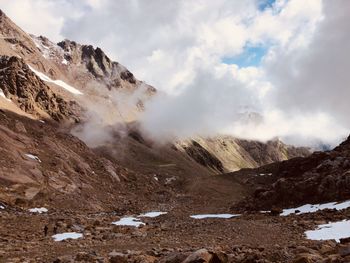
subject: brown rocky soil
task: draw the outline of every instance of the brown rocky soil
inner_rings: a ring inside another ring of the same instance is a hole
[[[350,210],[340,212],[324,211],[313,214],[283,217],[266,214],[245,214],[238,218],[226,219],[204,219],[198,220],[189,218],[190,212],[182,210],[178,207],[159,217],[142,219],[147,224],[139,228],[114,225],[110,224],[125,214],[120,213],[81,213],[74,211],[62,211],[51,208],[47,214],[34,214],[24,211],[8,207],[0,212],[0,224],[7,226],[0,228],[0,262],[295,262],[349,262],[350,256],[350,242],[345,239],[338,243],[334,241],[308,241],[303,236],[303,231],[314,228],[315,224],[325,222],[330,218],[335,221],[350,217]],[[78,232],[84,234],[83,238],[58,242],[53,241],[52,237],[55,225],[58,233],[71,232]],[[47,224],[49,234],[44,236],[44,228]]]

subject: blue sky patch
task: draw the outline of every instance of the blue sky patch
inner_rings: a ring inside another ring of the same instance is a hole
[[[222,58],[222,62],[226,64],[235,64],[241,67],[255,66],[259,66],[261,61],[263,57],[266,53],[267,51],[267,47],[261,46],[247,46],[242,53],[236,56],[230,57],[224,57]]]
[[[276,0],[259,0],[258,3],[258,7],[260,11],[263,11],[268,8],[272,8],[272,7]]]

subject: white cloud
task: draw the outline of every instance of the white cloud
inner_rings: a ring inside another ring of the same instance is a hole
[[[266,62],[265,69],[270,81],[275,88],[268,99],[278,108],[289,114],[296,112],[300,115],[308,114],[312,116],[321,113],[326,114],[333,124],[323,127],[316,127],[313,131],[315,136],[328,130],[331,134],[341,137],[346,135],[350,128],[350,122],[348,100],[350,97],[350,90],[348,86],[350,82],[350,76],[347,71],[350,66],[350,54],[346,51],[350,44],[350,33],[347,26],[349,24],[350,10],[350,3],[347,1],[339,1],[335,4],[326,1],[324,8],[324,18],[313,35],[308,44],[295,49],[284,49],[279,47],[272,51],[273,55]],[[325,139],[332,135],[326,135]]]
[[[311,138],[334,142],[342,137],[350,127],[346,100],[349,96],[347,68],[350,60],[347,50],[350,38],[348,31],[350,3],[345,0],[330,3],[322,0],[277,0],[273,6],[262,11],[258,9],[259,0],[238,1],[222,0],[213,1],[209,0],[188,1],[184,0],[167,1],[157,0],[142,1],[104,0],[73,1],[67,0],[16,0],[8,1],[0,0],[2,8],[21,26],[28,31],[49,36],[56,41],[63,37],[101,47],[114,59],[125,65],[139,78],[170,94],[168,97],[157,97],[148,105],[149,109],[144,116],[144,128],[150,132],[157,130],[156,136],[177,134],[183,136],[199,133],[207,134],[228,131],[239,136],[262,139],[278,136],[294,141],[298,138],[307,140]],[[263,45],[268,51],[261,66],[242,68],[236,65],[222,64],[222,57],[231,57],[242,53],[247,45]],[[241,113],[248,110],[258,111],[266,120],[253,128],[243,122]]]
[[[74,18],[76,19],[83,14],[88,7],[89,6],[81,3],[84,1],[56,0],[0,0],[0,7],[14,22],[24,30],[29,33],[37,35],[43,35],[56,42],[61,41],[64,37],[61,33],[64,24],[68,18]],[[91,0],[88,2],[99,2],[96,0]]]

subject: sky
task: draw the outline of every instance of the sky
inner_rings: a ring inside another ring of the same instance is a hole
[[[335,145],[348,135],[350,128],[350,116],[348,107],[350,75],[346,72],[350,67],[350,54],[347,50],[350,43],[350,1],[344,0],[325,1],[319,0],[198,0],[194,1],[182,0],[167,1],[156,0],[0,0],[0,8],[20,26],[29,33],[46,36],[56,42],[66,38],[82,43],[101,47],[111,58],[123,64],[139,78],[154,86],[160,91],[158,96],[149,102],[142,117],[143,129],[153,136],[159,138],[184,137],[224,133],[248,139],[266,140],[278,137],[287,142],[299,145],[316,145],[322,143]]]

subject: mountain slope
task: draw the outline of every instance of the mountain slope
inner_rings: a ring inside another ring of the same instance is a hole
[[[133,74],[120,64],[109,59],[101,49],[67,40],[61,42],[56,45],[44,37],[30,36],[15,25],[5,14],[1,12],[0,31],[2,35],[0,39],[1,55],[7,55],[2,58],[4,70],[0,71],[4,95],[15,104],[11,105],[3,100],[2,107],[9,108],[18,107],[16,112],[21,114],[28,113],[35,118],[50,118],[63,121],[82,122],[81,126],[74,128],[74,134],[86,141],[91,146],[100,146],[99,139],[104,136],[105,131],[97,132],[103,130],[113,129],[124,122],[137,121],[139,112],[144,109],[144,102],[157,93],[154,88],[136,79]],[[175,143],[174,147],[197,163],[201,164],[211,173],[227,172],[247,167],[255,167],[275,161],[284,160],[291,157],[308,155],[308,150],[301,148],[293,148],[280,143],[268,142],[266,146],[261,143],[238,140],[229,136],[221,136],[216,138],[192,138],[191,140]],[[168,147],[157,147],[160,158],[163,152],[169,151]],[[17,65],[8,69],[8,60]],[[97,129],[96,136],[91,138],[92,131]],[[24,77],[20,76],[19,72],[26,72]],[[130,151],[138,151],[137,145],[135,148]],[[167,162],[172,163],[171,157]],[[112,137],[109,133],[105,137]],[[147,153],[152,154],[152,150]]]
[[[333,150],[324,152],[316,152],[307,157],[301,157],[295,158],[281,162],[272,163],[255,169],[246,169],[227,175],[229,177],[239,178],[252,188],[254,194],[238,206],[247,206],[254,209],[271,209],[271,207],[286,207],[303,205],[309,203],[313,204],[346,200],[350,198],[350,137]]]
[[[299,156],[306,156],[310,154],[309,149],[302,147],[295,147],[287,145],[280,141],[279,140],[271,141],[264,143],[256,141],[248,141],[235,138],[231,136],[217,136],[210,138],[204,138],[198,137],[176,143],[176,147],[180,150],[185,152],[190,155],[196,153],[193,159],[207,167],[208,165],[202,157],[210,155],[214,157],[215,160],[213,169],[219,172],[226,172],[235,171],[244,168],[255,168],[270,163],[285,160]],[[205,154],[201,153],[195,148],[204,150],[208,153]]]

